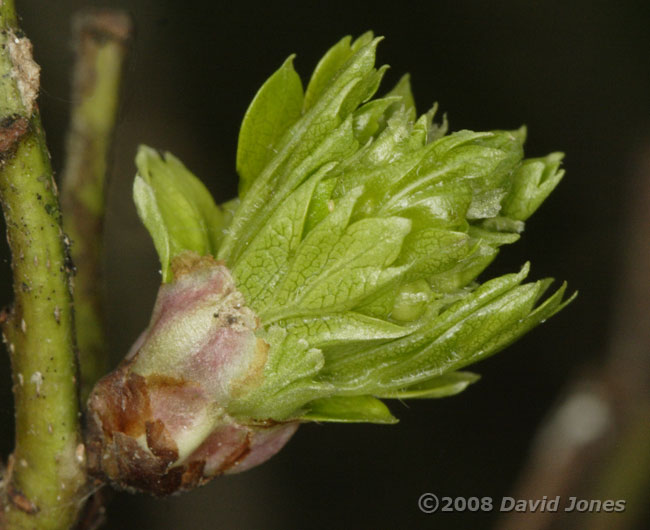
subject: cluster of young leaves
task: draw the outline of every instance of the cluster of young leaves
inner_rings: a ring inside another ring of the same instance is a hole
[[[386,68],[375,69],[376,38],[370,32],[353,41],[347,36],[329,50],[317,66],[305,90],[290,57],[261,87],[243,119],[238,146],[239,200],[226,211],[216,206],[202,184],[168,153],[164,159],[145,147],[138,156],[134,199],[161,258],[164,281],[170,281],[169,260],[184,249],[215,255],[227,264],[248,304],[261,319],[259,333],[270,345],[263,386],[230,404],[228,413],[256,419],[396,422],[380,398],[434,398],[458,393],[479,377],[459,369],[493,354],[564,307],[564,286],[542,301],[551,280],[523,283],[529,268],[479,284],[474,281],[496,255],[500,246],[517,241],[526,221],[563,177],[559,152],[537,159],[522,159],[525,130],[447,133],[447,123],[434,123],[435,108],[418,118],[407,75],[383,98],[373,99]]]

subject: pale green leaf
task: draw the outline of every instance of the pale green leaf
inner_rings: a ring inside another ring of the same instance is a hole
[[[467,233],[435,228],[427,228],[408,235],[405,241],[398,263],[410,266],[406,277],[409,281],[424,278],[430,278],[451,269],[470,254],[473,250],[473,245],[470,237]]]
[[[323,264],[319,267],[310,267],[297,281],[293,286],[293,293],[286,305],[289,307],[275,315],[267,313],[262,317],[263,321],[303,314],[307,315],[317,312],[343,311],[351,308],[373,292],[402,273],[402,269],[388,266],[398,257],[404,237],[410,231],[410,222],[405,219],[394,217],[381,219],[365,219],[350,225],[336,242],[328,247],[323,246],[310,249],[319,255],[317,261]],[[313,270],[313,274],[309,275],[309,270]]]
[[[332,192],[338,180],[334,178],[330,178],[319,182],[314,191],[305,223],[304,233],[307,234],[326,217],[334,206],[334,201],[331,200]]]
[[[314,71],[305,92],[304,105],[304,110],[308,111],[323,94],[328,86],[334,79],[352,55],[362,47],[369,44],[373,38],[372,32],[367,32],[352,43],[351,37],[347,36],[342,39],[331,48],[330,48],[319,62]]]
[[[289,257],[300,243],[311,197],[316,186],[320,180],[334,165],[330,164],[324,167],[288,197],[274,213],[269,221],[251,242],[233,269],[233,274],[237,280],[239,289],[243,292],[249,304],[253,307],[261,307],[273,291],[275,285],[287,269]]]
[[[399,98],[392,106],[388,108],[384,117],[387,121],[398,109],[402,108],[408,117],[409,121],[414,122],[416,119],[416,112],[415,101],[412,92],[409,74],[404,74],[393,88],[387,93],[385,97],[390,98]]]
[[[365,343],[401,337],[411,332],[410,327],[394,324],[387,321],[351,311],[342,313],[326,314],[321,316],[309,318],[303,317],[285,320],[281,322],[282,327],[289,333],[305,340],[310,347],[323,348],[338,345],[345,345],[349,346],[355,343]]]
[[[235,198],[220,206],[215,204],[213,197],[202,182],[183,165],[181,161],[167,151],[164,155],[164,159],[175,186],[182,190],[192,207],[197,211],[203,225],[207,228],[210,245],[210,252],[216,254],[224,235],[224,231],[229,224],[239,203],[239,199]]]
[[[315,400],[309,404],[309,411],[301,416],[300,419],[305,420],[321,422],[353,423],[362,422],[385,424],[394,424],[399,421],[391,414],[389,409],[379,400],[370,396],[356,396],[346,397],[336,396],[334,397]]]
[[[134,181],[133,192],[133,196],[137,212],[141,220],[151,235],[154,245],[160,259],[163,282],[167,282],[171,279],[169,270],[170,260],[170,252],[169,235],[161,213],[157,204],[155,194],[151,186],[140,177],[136,176]]]
[[[578,293],[573,293],[569,298],[563,300],[566,289],[566,282],[557,291],[550,296],[541,304],[523,318],[515,322],[510,326],[494,336],[482,346],[482,348],[463,362],[460,366],[465,366],[483,359],[498,352],[538,325],[542,323],[565,307],[575,299]],[[536,297],[540,298],[548,285],[550,284],[550,280],[546,282],[540,282],[541,287]]]
[[[375,396],[384,399],[424,399],[448,397],[455,395],[463,391],[471,384],[479,380],[480,376],[470,372],[453,372],[438,376],[424,382],[415,384],[402,389],[390,390]]]
[[[293,297],[297,289],[304,284],[307,278],[317,275],[325,265],[328,255],[322,249],[330,250],[337,243],[347,227],[355,203],[362,191],[361,187],[353,190],[343,199],[339,201],[337,205],[332,205],[332,211],[313,229],[309,232],[296,250],[291,263],[284,278],[275,293],[274,306],[284,306]],[[263,321],[268,317],[260,310],[260,315]]]
[[[381,99],[373,100],[359,107],[354,113],[354,134],[360,144],[364,145],[373,137],[383,129],[385,114],[390,106],[399,101],[399,97],[386,97]]]
[[[531,216],[557,185],[564,175],[564,171],[559,168],[564,155],[560,153],[553,153],[543,158],[525,160],[517,170],[513,178],[513,188],[503,202],[503,215],[519,221],[524,221]]]
[[[244,116],[240,131],[237,152],[236,168],[240,177],[239,188],[240,197],[244,196],[254,181],[274,155],[276,147],[284,134],[301,116],[303,101],[303,90],[300,78],[293,68],[294,56],[290,56],[283,64],[264,84],[257,93]]]
[[[138,173],[134,186],[134,197],[139,215],[152,236],[160,258],[164,281],[171,281],[169,263],[175,256],[187,250],[196,252],[203,255],[216,253],[229,217],[216,204],[203,184],[177,159],[167,152],[163,157],[150,148],[141,145],[136,158]]]

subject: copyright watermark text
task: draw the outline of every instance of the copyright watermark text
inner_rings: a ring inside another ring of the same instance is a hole
[[[432,493],[423,493],[418,500],[418,508],[424,513],[429,514],[439,512],[491,512],[495,511],[504,512],[555,512],[559,511],[585,513],[608,513],[625,511],[626,505],[626,500],[620,499],[583,499],[573,496],[563,499],[560,495],[549,499],[546,495],[538,499],[519,499],[507,496],[496,499],[489,497],[438,496]]]

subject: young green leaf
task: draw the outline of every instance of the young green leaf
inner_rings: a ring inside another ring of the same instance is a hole
[[[340,72],[352,55],[362,47],[370,44],[373,38],[372,32],[367,32],[352,43],[351,36],[346,36],[331,48],[325,54],[316,67],[308,85],[305,95],[304,102],[304,111],[309,110],[322,95],[333,80]]]
[[[311,347],[320,349],[341,345],[348,346],[355,343],[368,343],[401,337],[407,335],[412,331],[409,327],[396,324],[386,320],[372,317],[352,311],[323,314],[313,318],[304,317],[298,317],[285,320],[281,322],[281,326],[293,335],[303,338]]]
[[[176,256],[187,250],[193,251],[201,255],[216,253],[223,235],[223,230],[230,217],[224,210],[216,206],[212,197],[201,181],[188,171],[182,163],[172,155],[166,152],[163,158],[155,150],[141,145],[136,158],[138,173],[134,185],[134,199],[139,215],[152,236],[160,259],[164,283],[171,280],[170,261]]]
[[[239,287],[245,295],[248,302],[255,305],[262,304],[266,301],[282,274],[286,271],[288,259],[300,242],[311,198],[316,186],[324,175],[332,168],[334,164],[325,166],[289,196],[273,215],[243,253],[233,271],[238,280]]]
[[[342,397],[336,396],[312,401],[309,406],[309,411],[302,415],[300,419],[305,420],[321,422],[352,423],[363,422],[383,424],[394,424],[399,421],[392,415],[387,407],[379,400],[370,396],[364,396]]]
[[[411,122],[415,121],[417,117],[414,97],[412,93],[409,74],[405,74],[400,79],[396,85],[390,90],[386,96],[386,98],[397,98],[399,99],[387,109],[383,117],[385,121],[389,120],[398,110],[402,109]]]
[[[274,154],[274,150],[289,127],[295,123],[301,115],[303,103],[303,95],[302,82],[292,66],[294,56],[290,56],[285,62],[264,84],[257,93],[246,113],[241,126],[237,151],[236,169],[240,177],[239,192],[240,197],[244,196],[254,181]]]
[[[154,190],[142,177],[136,175],[133,188],[133,195],[138,215],[150,234],[161,263],[163,282],[170,281],[169,269],[170,259],[170,249],[169,234],[162,215],[158,206]]]
[[[383,393],[377,397],[396,399],[424,399],[448,397],[459,393],[466,389],[469,385],[479,380],[480,376],[470,372],[453,372],[430,379],[423,383],[417,383],[403,389],[388,391]]]
[[[564,155],[560,153],[553,153],[543,158],[530,159],[523,162],[515,174],[513,180],[513,188],[503,202],[502,214],[515,220],[524,221],[538,208],[560,181],[564,175],[564,170],[560,170],[559,167]]]

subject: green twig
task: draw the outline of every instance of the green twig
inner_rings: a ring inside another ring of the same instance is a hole
[[[77,269],[75,281],[75,309],[81,378],[81,395],[83,403],[94,383],[109,369],[104,322],[102,279],[103,222],[105,207],[105,188],[107,161],[118,104],[119,88],[127,42],[130,32],[130,18],[119,10],[95,9],[83,12],[74,19],[76,58],[73,86],[71,125],[67,140],[67,153],[63,172],[61,201],[65,230],[72,240],[71,255]]]
[[[5,527],[12,529],[43,529],[68,528],[73,524],[80,503],[80,491],[85,481],[83,446],[80,442],[72,309],[69,285],[69,269],[55,185],[36,104],[39,70],[31,56],[31,44],[18,30],[13,0],[4,0],[0,6],[0,197],[7,225],[7,235],[11,251],[15,300],[12,309],[4,314],[3,335],[11,356],[16,414],[15,450],[9,460],[4,480]]]

